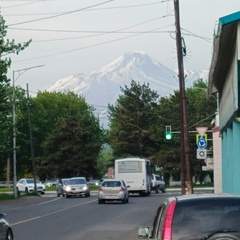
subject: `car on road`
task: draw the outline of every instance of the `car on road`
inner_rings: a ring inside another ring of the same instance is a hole
[[[161,204],[157,210],[152,227],[140,227],[138,231],[138,237],[142,239],[175,240],[181,240],[185,239],[194,240],[240,240],[240,195],[218,194],[193,194],[191,195],[184,195],[166,198]]]
[[[129,201],[129,194],[128,189],[124,181],[123,180],[113,179],[107,179],[103,181],[99,189],[98,198],[98,203],[101,204],[106,202],[107,201],[120,201],[123,203],[128,203]]]
[[[59,182],[59,179],[50,179],[52,180],[47,180],[45,183],[44,182],[45,186],[52,187],[53,186],[57,186]]]
[[[84,195],[86,197],[90,197],[90,190],[85,177],[72,177],[74,178],[70,178],[65,188],[64,189],[64,193],[67,199],[68,198],[72,196],[80,196]]]
[[[96,179],[92,179],[88,182],[89,186],[100,186],[101,184],[101,180]]]
[[[34,179],[32,178],[23,178],[19,180],[16,185],[17,189],[17,193],[20,194],[22,192],[26,193],[30,193],[34,191]],[[38,193],[45,194],[45,185],[41,182],[38,180],[36,180],[36,184],[37,190]]]
[[[0,240],[13,240],[13,233],[12,229],[10,225],[6,219],[6,214],[4,213],[0,213]]]
[[[151,190],[156,191],[154,192],[159,193],[159,190],[163,193],[167,192],[166,191],[165,187],[165,183],[162,179],[160,175],[156,174],[152,174],[152,180],[151,178],[152,186]]]
[[[65,190],[67,185],[69,181],[69,178],[61,178],[63,179],[59,179],[59,182],[56,188],[57,196],[58,198],[61,194],[64,198],[65,194]]]

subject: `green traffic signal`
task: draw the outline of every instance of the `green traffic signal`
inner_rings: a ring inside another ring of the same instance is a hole
[[[171,140],[172,138],[172,133],[170,132],[166,132],[165,137],[167,140]]]
[[[166,140],[171,140],[172,138],[171,126],[166,126],[165,129],[165,136]]]

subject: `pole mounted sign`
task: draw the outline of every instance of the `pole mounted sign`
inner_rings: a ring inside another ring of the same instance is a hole
[[[196,129],[198,133],[202,138],[208,129],[208,127],[196,127]]]
[[[196,133],[196,143],[198,147],[197,152],[197,159],[206,159],[207,157],[207,149],[206,151],[207,143],[207,136],[206,132],[208,128],[206,127],[197,127],[196,129],[198,133],[197,135]]]
[[[203,149],[205,149],[207,146],[207,134],[205,134],[208,128],[206,127],[197,127],[196,129],[198,132],[197,136],[196,134],[196,139],[198,148]]]
[[[198,148],[203,149],[205,149],[207,146],[207,134],[205,134],[202,136],[201,136],[198,134],[196,134],[196,143],[198,147]]]

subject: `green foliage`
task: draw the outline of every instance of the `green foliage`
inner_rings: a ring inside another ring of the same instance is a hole
[[[207,98],[206,93],[207,88],[207,84],[200,79],[194,83],[193,87],[186,89],[187,103],[187,116],[189,133],[190,155],[193,174],[201,180],[203,176],[202,167],[205,163],[201,160],[197,160],[196,157],[196,133],[191,133],[191,131],[196,131],[196,127],[202,126],[207,127],[211,130],[211,122],[214,117],[217,105],[216,104],[216,99],[212,98]],[[179,91],[175,91],[173,95],[166,97],[161,98],[159,104],[159,113],[161,120],[161,128],[163,132],[166,125],[171,125],[172,131],[175,132],[180,132],[178,133],[173,133],[173,137],[171,141],[162,141],[161,148],[157,154],[158,161],[156,164],[162,167],[162,171],[166,174],[179,176],[181,157],[181,119],[179,95]],[[211,148],[211,142],[208,142],[208,148]],[[162,139],[164,138],[164,133],[161,133]],[[208,138],[213,138],[209,133]]]
[[[82,98],[70,92],[65,94],[63,93],[45,93],[39,93],[35,99],[32,99],[32,106],[34,107],[32,113],[34,137],[36,145],[36,151],[38,154],[38,173],[41,179],[45,179],[47,177],[67,177],[81,175],[86,176],[96,175],[96,160],[101,149],[103,133],[99,126],[98,120],[94,117],[92,108],[86,104],[85,99]]]
[[[122,94],[117,101],[116,106],[108,105],[108,110],[110,118],[110,129],[108,133],[108,137],[110,144],[114,150],[114,154],[119,157],[133,156],[146,157],[150,158],[153,154],[156,148],[155,134],[155,130],[158,120],[158,116],[156,110],[158,97],[157,93],[149,88],[149,84],[143,84],[142,86],[134,81],[132,81],[129,89],[126,85],[125,88],[121,88]]]
[[[1,193],[0,196],[0,201],[11,200],[15,199],[14,195],[12,194],[5,193]]]
[[[156,92],[150,90],[148,85],[141,86],[132,80],[130,88],[121,89],[123,93],[119,98],[115,106],[110,105],[108,108],[110,119],[110,129],[107,136],[110,144],[113,149],[115,157],[120,157],[135,156],[146,157],[150,159],[152,163],[160,168],[160,172],[164,174],[166,180],[170,175],[176,177],[180,181],[181,157],[182,152],[181,143],[181,118],[180,95],[178,90],[168,96],[161,97],[157,103],[158,96]],[[203,126],[207,127],[211,130],[211,122],[214,117],[216,109],[216,99],[206,97],[207,84],[201,78],[193,84],[193,87],[186,89],[187,105],[187,118],[189,131],[196,131],[196,127]],[[189,133],[190,154],[192,163],[192,170],[194,175],[201,181],[204,174],[202,171],[203,160],[196,160],[196,133]],[[171,125],[172,135],[172,140],[165,140],[165,127]],[[211,148],[210,141],[208,146]],[[209,134],[208,138],[212,138]]]
[[[105,173],[107,172],[108,168],[114,166],[114,161],[113,150],[109,145],[105,144],[102,147],[101,151],[97,159],[97,176],[93,176],[96,178],[98,178],[102,179]]]
[[[10,54],[18,54],[27,47],[28,47],[31,41],[30,40],[25,43],[19,44],[14,42],[16,41],[7,39],[7,28],[6,23],[2,16],[0,16],[0,75],[0,123],[1,121],[0,130],[0,169],[4,170],[6,165],[6,161],[9,157],[12,150],[11,144],[12,142],[12,123],[9,118],[12,110],[12,90],[10,86],[10,79],[7,78],[7,72],[11,65],[11,59],[7,57]],[[4,171],[0,171],[0,179],[5,179]]]

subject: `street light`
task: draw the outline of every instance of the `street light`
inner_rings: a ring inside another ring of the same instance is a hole
[[[15,83],[20,76],[27,71],[31,69],[36,68],[42,67],[45,65],[36,65],[38,66],[28,67],[30,68],[21,69],[13,71],[13,189],[14,197],[17,198],[17,192],[16,185],[17,181],[16,170],[16,162],[17,164],[16,157],[16,107],[15,90]],[[15,73],[18,73],[18,75],[15,80]]]

